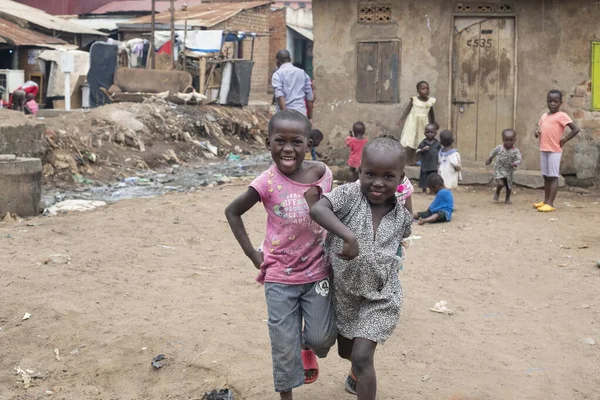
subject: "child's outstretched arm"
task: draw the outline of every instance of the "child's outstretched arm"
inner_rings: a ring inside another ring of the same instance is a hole
[[[501,146],[497,146],[491,153],[489,157],[486,161],[486,165],[492,164],[491,163],[495,157],[498,153],[500,149]]]
[[[225,210],[225,214],[230,226],[232,232],[246,255],[253,263],[256,268],[259,269],[264,260],[262,252],[256,250],[253,246],[248,235],[241,217],[244,214],[260,201],[260,195],[255,189],[250,187],[241,195],[234,200]]]
[[[327,198],[323,198],[313,205],[310,210],[310,214],[313,220],[329,232],[330,232],[344,240],[344,246],[341,252],[337,253],[338,257],[344,260],[351,260],[358,256],[359,252],[358,242],[355,233],[342,223],[333,211],[333,207],[331,203]]]
[[[405,110],[397,124],[398,125],[402,125],[403,121],[406,119],[409,114],[411,110],[413,105],[413,101],[412,98],[411,98]]]
[[[566,136],[560,140],[560,147],[562,148],[565,144],[576,136],[580,131],[579,127],[575,124],[571,122],[572,123],[567,124],[567,125],[571,130],[571,132]]]

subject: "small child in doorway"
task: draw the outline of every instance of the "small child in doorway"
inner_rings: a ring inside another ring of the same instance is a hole
[[[452,132],[448,130],[445,130],[440,133],[440,142],[443,147],[439,152],[439,167],[438,172],[443,178],[445,187],[452,190],[458,188],[458,184],[462,177],[461,171],[462,169],[461,158],[457,149],[455,149],[453,145],[454,141]]]
[[[323,133],[317,129],[311,130],[310,138],[311,142],[310,146],[310,151],[306,153],[304,160],[310,160],[317,161],[320,156],[316,149],[320,144],[324,138]]]
[[[502,133],[503,144],[496,147],[492,152],[485,165],[489,165],[496,157],[496,162],[494,168],[494,178],[497,184],[496,191],[494,197],[494,201],[498,201],[502,188],[506,188],[505,204],[512,204],[510,199],[512,192],[514,174],[514,170],[522,163],[522,157],[520,152],[515,146],[517,133],[512,129],[505,129]]]
[[[402,240],[410,236],[412,220],[411,215],[396,199],[396,191],[404,175],[406,152],[395,137],[381,136],[372,140],[364,147],[359,181],[337,187],[311,208],[311,215],[315,221],[329,232],[325,247],[333,269],[336,321],[339,329],[338,352],[341,358],[351,361],[351,370],[346,379],[346,390],[357,395],[358,400],[372,400],[376,398],[377,386],[376,374],[373,361],[376,348],[390,337],[396,327],[400,314],[403,296],[398,273],[396,254]],[[373,234],[377,232],[377,240],[373,240]]]
[[[323,248],[326,232],[309,217],[310,206],[331,190],[333,179],[331,170],[322,162],[304,161],[304,156],[308,149],[311,127],[310,121],[300,112],[293,110],[283,110],[274,115],[269,124],[269,136],[267,140],[274,164],[250,184],[249,188],[227,207],[225,213],[233,233],[245,253],[255,267],[260,270],[257,281],[264,284],[267,307],[275,389],[283,400],[293,400],[292,390],[306,383],[312,383],[317,379],[319,370],[316,357],[325,357],[335,342],[337,334],[330,285],[330,267],[325,258]],[[262,247],[264,252],[255,249],[251,242],[241,217],[259,202],[262,202],[268,215],[267,230]]]
[[[406,148],[414,150],[418,148],[419,143],[424,133],[425,126],[431,123],[436,124],[434,109],[436,98],[429,97],[430,91],[429,84],[425,81],[420,81],[416,86],[418,96],[412,97],[397,125],[403,125],[401,137],[401,144]],[[412,163],[414,156],[410,155],[411,163]]]
[[[558,90],[551,90],[547,96],[547,105],[550,111],[542,115],[535,133],[535,137],[539,138],[541,157],[541,169],[544,180],[544,186],[545,196],[544,201],[536,203],[533,206],[540,212],[552,212],[556,211],[554,203],[558,190],[562,149],[566,143],[575,137],[581,131],[568,115],[560,110],[562,103],[562,93]],[[567,126],[571,129],[570,133],[563,137],[564,131]]]
[[[364,136],[366,132],[365,124],[359,121],[354,124],[353,127],[345,141],[346,146],[349,147],[350,151],[349,157],[347,163],[350,170],[352,182],[355,182],[359,177],[358,170],[361,164],[363,148],[368,141]]]
[[[442,147],[440,142],[436,139],[437,129],[435,124],[429,124],[425,126],[425,139],[421,141],[416,152],[421,155],[421,164],[419,184],[419,188],[423,189],[423,193],[427,193],[428,183],[428,176],[438,171],[439,153]]]
[[[421,225],[428,223],[450,222],[454,208],[454,202],[452,192],[444,187],[444,180],[439,174],[435,173],[428,176],[428,184],[431,191],[436,195],[434,200],[429,206],[427,211],[414,213],[414,219],[418,220],[418,224]]]

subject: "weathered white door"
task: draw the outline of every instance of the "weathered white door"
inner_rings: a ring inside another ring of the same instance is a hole
[[[477,161],[485,160],[496,145],[501,144],[501,131],[507,128],[514,128],[515,70],[515,20],[511,18],[462,18],[455,18],[454,52],[453,59],[453,128],[456,138],[456,144],[463,159]]]

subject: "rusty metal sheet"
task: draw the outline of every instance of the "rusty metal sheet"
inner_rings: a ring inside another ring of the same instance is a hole
[[[0,40],[4,40],[4,42],[17,46],[31,46],[49,44],[67,44],[64,40],[46,35],[43,34],[30,29],[23,28],[9,21],[0,18]]]

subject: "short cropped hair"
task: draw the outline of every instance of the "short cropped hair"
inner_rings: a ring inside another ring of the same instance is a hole
[[[268,128],[269,136],[271,136],[274,132],[275,126],[277,122],[284,121],[289,121],[298,122],[304,125],[303,133],[305,133],[306,137],[309,138],[311,133],[312,126],[309,119],[303,114],[295,110],[287,109],[278,112],[273,116],[269,122]]]

